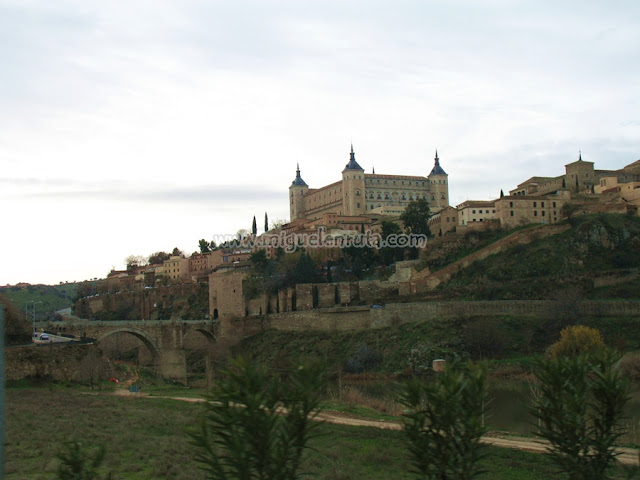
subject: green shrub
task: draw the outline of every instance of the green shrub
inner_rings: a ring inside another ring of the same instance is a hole
[[[539,362],[536,372],[538,384],[531,412],[539,421],[538,435],[550,443],[550,454],[559,469],[567,474],[570,480],[600,480],[608,478],[608,472],[615,459],[614,448],[622,433],[619,425],[628,396],[628,384],[622,379],[620,370],[615,367],[620,357],[617,353],[607,350],[600,350],[595,353],[544,359]]]
[[[232,367],[225,372],[226,378],[221,379],[207,398],[206,413],[200,429],[192,434],[192,442],[198,449],[196,459],[208,474],[207,478],[215,480],[230,479],[259,479],[288,480],[297,478],[302,455],[318,424],[313,419],[319,411],[320,398],[326,391],[326,380],[324,367],[317,363],[300,365],[285,379],[269,375],[267,368],[246,358],[238,358],[232,362]]]
[[[450,368],[428,383],[419,379],[408,381],[405,385],[399,399],[406,408],[404,427],[414,468],[413,472],[426,479],[451,480],[469,480],[482,473],[478,462],[482,457],[480,439],[487,429],[482,425],[487,388],[487,364],[476,365],[469,361],[464,367]]]

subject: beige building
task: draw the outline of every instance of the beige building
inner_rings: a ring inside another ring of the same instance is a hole
[[[594,170],[594,162],[583,161],[580,153],[577,161],[565,165],[565,174],[555,177],[532,177],[519,185],[509,192],[511,196],[536,195],[544,195],[565,189],[573,193],[594,193],[600,185],[600,180],[606,178],[611,182],[610,178],[615,177],[618,183],[640,181],[640,160],[618,170]]]
[[[462,203],[457,206],[458,214],[458,224],[464,226],[476,222],[481,222],[495,219],[497,218],[495,200],[487,201],[469,200]]]
[[[435,236],[441,236],[451,231],[455,231],[458,224],[458,217],[459,213],[458,209],[450,206],[448,206],[431,216],[428,222],[430,231]]]
[[[561,220],[561,210],[563,205],[571,200],[570,192],[566,190],[544,196],[532,195],[527,195],[505,196],[495,201],[496,213],[496,218],[498,218],[502,227],[509,228],[535,223],[555,223]]]
[[[301,177],[299,166],[296,171],[296,177],[289,188],[290,206],[290,217],[292,222],[299,219],[318,220],[328,213],[341,217],[357,217],[373,213],[380,215],[400,215],[409,202],[420,199],[429,200],[432,212],[436,212],[449,205],[448,176],[440,165],[437,150],[434,162],[434,166],[428,176],[389,175],[372,173],[365,174],[364,169],[357,163],[352,145],[349,161],[342,172],[342,180],[317,189],[310,189]]]
[[[172,256],[168,259],[164,263],[160,274],[174,282],[180,282],[189,280],[189,259],[178,256]]]

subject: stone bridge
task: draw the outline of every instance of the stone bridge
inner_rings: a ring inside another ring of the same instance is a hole
[[[145,345],[151,355],[152,363],[161,376],[186,383],[187,375],[186,353],[188,349],[185,340],[191,337],[197,337],[211,347],[215,344],[219,326],[217,321],[205,320],[149,321],[93,321],[66,318],[66,321],[38,325],[50,332],[72,336],[76,339],[81,340],[92,339],[98,344],[114,334],[124,334],[133,336]],[[208,354],[205,359],[207,375],[210,369],[210,359]],[[212,350],[208,347],[206,351]]]

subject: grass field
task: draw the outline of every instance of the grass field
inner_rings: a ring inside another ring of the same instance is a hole
[[[7,423],[5,478],[15,480],[53,479],[57,465],[56,454],[67,441],[78,440],[87,448],[105,445],[107,452],[103,473],[112,472],[114,479],[140,480],[152,479],[197,480],[206,478],[194,461],[194,451],[188,440],[187,430],[197,425],[202,411],[202,405],[154,397],[130,396],[116,396],[109,392],[93,392],[85,388],[51,385],[38,388],[31,387],[9,388],[6,393]],[[307,454],[303,468],[316,479],[413,479],[402,433],[365,427],[350,427],[326,424],[321,427],[323,435],[313,441],[314,450]],[[499,480],[560,479],[547,457],[539,454],[487,447],[487,457],[483,463],[488,472],[482,478]],[[183,396],[183,392],[177,389],[154,393]]]

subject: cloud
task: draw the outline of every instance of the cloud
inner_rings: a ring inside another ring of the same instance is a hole
[[[257,198],[264,202],[279,201],[286,202],[286,194],[279,190],[255,185],[217,185],[213,184],[188,186],[181,187],[165,185],[133,184],[124,182],[88,182],[60,179],[16,178],[0,178],[0,186],[13,188],[13,192],[3,193],[4,197],[11,199],[46,201],[50,200],[61,201],[104,201],[135,203],[157,203],[215,205],[249,202]]]

